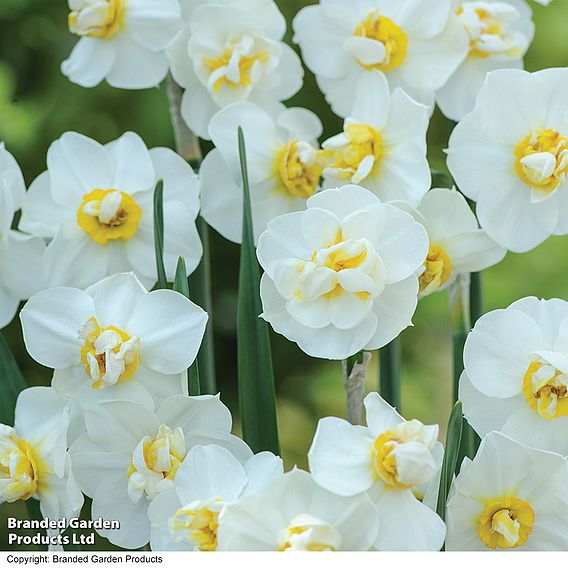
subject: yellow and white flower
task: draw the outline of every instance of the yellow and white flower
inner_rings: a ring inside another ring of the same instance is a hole
[[[484,82],[488,72],[503,68],[522,68],[524,56],[534,36],[534,27],[531,10],[525,0],[453,0],[452,6],[469,40],[469,53],[461,65],[441,89],[436,92],[436,100],[443,113],[449,118],[456,121],[460,120],[474,108],[476,97]]]
[[[468,51],[468,40],[455,14],[450,11],[450,0],[366,0],[359,2],[346,2],[342,0],[320,0],[319,5],[304,7],[294,19],[295,41],[300,45],[305,63],[315,75],[319,85],[336,114],[347,116],[351,110],[355,87],[359,78],[364,74],[381,73],[387,77],[391,90],[400,87],[418,102],[433,108],[435,91],[442,87],[462,62]]]
[[[367,495],[341,497],[318,486],[307,472],[296,469],[273,481],[257,494],[244,497],[235,503],[227,505],[220,516],[218,534],[218,550],[229,551],[342,551],[366,551],[372,547],[379,527],[377,512]]]
[[[255,239],[265,230],[269,221],[280,215],[305,209],[306,200],[320,188],[320,180],[323,169],[322,156],[317,140],[322,132],[322,125],[317,116],[309,111],[301,108],[282,109],[276,118],[272,118],[268,113],[248,102],[233,104],[217,113],[211,121],[209,129],[210,136],[217,148],[207,155],[200,169],[202,215],[207,222],[229,240],[240,243],[242,238],[243,194],[238,145],[238,127],[242,127],[245,136]]]
[[[464,352],[465,372],[460,381],[460,398],[463,403],[465,417],[481,437],[493,430],[499,430],[508,436],[530,446],[559,453],[568,457],[568,441],[565,434],[568,427],[568,303],[560,299],[545,300],[529,297],[516,302],[504,310],[496,310],[481,317],[467,339]]]
[[[83,289],[111,274],[133,271],[149,289],[157,280],[154,244],[153,195],[158,179],[164,182],[164,261],[168,279],[173,282],[178,258],[184,256],[189,274],[197,267],[202,255],[202,246],[194,222],[199,210],[199,182],[191,167],[173,151],[165,148],[155,148],[149,151],[140,137],[133,133],[126,133],[117,140],[104,146],[82,135],[71,132],[65,134],[49,148],[47,159],[48,169],[32,183],[22,207],[21,230],[51,240],[44,255],[43,264],[48,286],[71,286]]]
[[[53,520],[64,518],[69,519],[78,516],[83,504],[83,496],[70,472],[70,462],[67,450],[67,431],[69,426],[70,414],[67,402],[58,396],[53,389],[45,387],[26,388],[18,397],[15,412],[15,423],[13,428],[0,423],[0,503],[32,499],[39,500],[42,515]]]
[[[160,493],[151,503],[148,512],[151,523],[151,538],[150,542],[152,550],[212,551],[217,550],[220,516],[227,505],[235,502],[242,497],[258,493],[273,479],[283,475],[283,464],[280,458],[269,452],[262,452],[248,459],[244,463],[233,455],[226,449],[215,445],[195,447],[178,469],[174,488]]]
[[[475,108],[456,127],[450,139],[448,154],[448,166],[460,190],[468,197],[477,202],[476,212],[482,228],[501,246],[516,252],[525,252],[535,247],[551,236],[568,233],[568,194],[566,180],[568,169],[568,102],[562,94],[568,84],[568,69],[547,69],[532,74],[519,70],[499,70],[490,73],[478,96]]]
[[[340,418],[328,417],[320,420],[308,456],[309,464],[315,483],[339,495],[350,496],[368,493],[377,508],[380,527],[374,546],[380,550],[440,550],[443,544],[446,531],[444,523],[440,517],[414,495],[413,490],[432,480],[440,466],[443,451],[438,439],[438,425],[426,426],[417,420],[406,421],[376,393],[370,393],[365,399],[367,427],[352,425]]]
[[[377,73],[368,73],[361,76],[354,92],[352,108],[346,116],[343,132],[327,140],[322,145],[325,151],[324,187],[334,187],[350,183],[358,184],[373,192],[383,201],[404,200],[416,205],[431,186],[431,176],[426,154],[426,134],[428,127],[428,108],[412,100],[405,92],[397,88],[391,96],[388,83],[384,75]]]
[[[378,349],[394,339],[404,329],[409,326],[417,304],[418,288],[417,272],[428,254],[428,239],[425,229],[409,215],[392,205],[381,203],[374,194],[358,186],[348,185],[341,188],[323,191],[310,198],[305,211],[283,215],[272,220],[259,240],[258,258],[265,271],[261,281],[262,316],[279,333],[298,344],[310,356],[332,359],[343,359],[363,349]]]
[[[106,401],[90,407],[85,414],[87,433],[77,439],[70,448],[74,474],[83,492],[93,499],[92,518],[114,519],[120,521],[120,530],[102,530],[98,532],[112,543],[127,549],[134,549],[145,545],[150,539],[149,505],[160,493],[173,489],[178,469],[196,446],[214,444],[226,448],[243,463],[253,456],[245,442],[230,434],[232,425],[230,412],[216,396],[187,397],[181,394],[166,398],[155,413],[141,405],[125,401]]]
[[[168,50],[172,73],[177,83],[185,89],[181,110],[182,115],[191,130],[202,138],[209,139],[208,127],[211,117],[220,109],[232,103],[247,100],[269,111],[278,111],[279,102],[290,98],[302,87],[303,72],[300,60],[293,50],[282,41],[286,28],[286,21],[273,0],[203,0],[199,2],[187,2],[183,5],[185,26]]]
[[[455,190],[438,188],[430,190],[415,209],[402,202],[395,202],[397,206],[411,214],[427,231],[430,243],[427,257],[419,272],[420,294],[427,295],[446,288],[453,283],[459,274],[481,271],[501,261],[507,253],[487,236],[483,230],[479,229],[476,217],[462,194]]]
[[[53,385],[62,395],[76,399],[82,409],[103,400],[128,400],[152,409],[171,394],[187,394],[187,378],[184,373],[196,358],[206,328],[207,314],[181,294],[170,290],[159,290],[148,293],[136,277],[130,273],[114,275],[105,279],[84,291],[70,288],[52,288],[32,297],[21,311],[24,339],[29,353],[36,361],[55,370]]]
[[[454,482],[447,508],[448,535],[446,541],[446,550],[457,551],[559,551],[568,549],[568,535],[564,529],[568,521],[568,501],[566,497],[566,487],[568,483],[568,470],[565,459],[560,455],[526,447],[497,432],[492,432],[484,439],[478,452],[472,462],[466,457]]]
[[[61,66],[62,72],[73,82],[83,87],[94,87],[104,80],[114,87],[128,89],[143,89],[157,86],[166,76],[169,66],[165,51],[183,25],[180,7],[177,0],[68,0],[69,8],[68,22],[69,30],[80,38],[69,57]]]
[[[42,256],[45,250],[45,244],[42,239],[32,237],[11,229],[14,215],[20,207],[26,192],[24,179],[21,171],[15,159],[5,148],[4,144],[0,142],[0,329],[12,321],[17,311],[20,301],[28,298],[43,289],[43,278],[40,266]]]

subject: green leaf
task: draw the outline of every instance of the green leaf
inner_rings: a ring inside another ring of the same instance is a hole
[[[379,350],[380,394],[389,404],[401,412],[401,351],[400,338],[399,336]]]
[[[457,464],[461,442],[463,423],[462,406],[461,402],[457,401],[454,406],[448,422],[448,426],[446,444],[442,466],[441,473],[437,506],[437,513],[443,519],[445,519],[446,507],[449,492]]]
[[[164,238],[163,196],[163,182],[161,179],[155,187],[154,196],[154,236],[156,261],[158,280],[156,288],[161,289],[167,289],[167,279],[163,260]]]
[[[240,264],[237,324],[238,324],[238,367],[240,411],[244,438],[255,453],[266,449],[278,455],[279,449],[276,402],[271,349],[267,323],[259,317],[262,311],[260,292],[260,272],[254,244],[253,224],[245,144],[243,133],[240,127],[238,134],[240,159],[243,182],[243,229]]]
[[[216,394],[215,358],[213,328],[213,306],[211,288],[211,257],[209,237],[209,228],[203,218],[199,216],[196,223],[203,247],[203,257],[201,262],[189,279],[192,301],[204,309],[210,315],[197,360],[199,364],[201,388],[203,394]]]
[[[189,299],[190,295],[186,265],[183,257],[179,257],[173,286],[173,290],[180,293]],[[192,396],[197,396],[201,394],[200,379],[197,358],[188,370],[189,394]]]
[[[14,422],[14,414],[17,398],[19,394],[27,385],[14,357],[10,349],[3,336],[0,331],[0,423],[11,426]]]
[[[452,188],[454,184],[453,180],[450,175],[444,172],[437,170],[432,169],[431,172],[432,179],[431,186],[433,188]]]

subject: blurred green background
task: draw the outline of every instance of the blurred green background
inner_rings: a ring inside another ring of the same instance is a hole
[[[48,146],[65,131],[74,130],[106,143],[130,129],[139,132],[149,147],[174,145],[164,88],[134,92],[113,89],[103,84],[89,91],[71,83],[59,71],[60,63],[67,57],[76,39],[67,30],[67,3],[63,0],[0,0],[0,137],[20,163],[28,184],[45,169],[45,158]],[[294,465],[306,466],[306,455],[318,418],[327,415],[345,416],[340,364],[311,359],[282,337],[272,334],[273,355],[277,385],[282,448],[287,467]],[[415,326],[403,333],[403,412],[407,418],[417,418],[427,423],[440,423],[443,432],[451,404],[451,325],[445,292],[421,301],[414,320]],[[483,275],[484,305],[486,310],[504,307],[520,297],[528,296],[568,298],[568,237],[551,239],[530,253],[522,255],[509,254],[503,263]],[[217,377],[223,400],[232,410],[238,432],[238,409],[236,397],[236,308],[239,249],[211,230],[215,305],[213,316],[217,358]],[[546,9],[532,2],[537,36],[525,60],[529,70],[568,65],[568,2],[557,1]],[[326,138],[340,131],[342,121],[331,113],[311,74],[307,71],[304,89],[289,102],[289,106],[304,106],[316,112],[324,122]],[[23,348],[19,323],[16,319],[4,332],[29,383],[33,385],[49,385],[50,372],[33,362]],[[448,126],[444,118],[436,111],[429,132],[429,158],[434,169],[445,169],[443,150],[447,145]],[[0,507],[0,549],[7,549],[5,516],[26,516],[22,503]],[[275,0],[289,20],[304,6],[317,2],[298,0]],[[376,390],[378,381],[377,359],[374,354],[368,377],[367,390]]]

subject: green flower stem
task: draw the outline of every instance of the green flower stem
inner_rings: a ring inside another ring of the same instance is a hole
[[[380,394],[390,405],[396,408],[401,412],[401,344],[400,337],[398,337],[379,350],[380,382]]]

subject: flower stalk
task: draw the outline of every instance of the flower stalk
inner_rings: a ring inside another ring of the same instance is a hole
[[[400,412],[401,410],[401,348],[400,337],[398,337],[379,350],[380,386],[380,393],[383,398]]]
[[[370,352],[360,351],[360,352],[342,361],[342,366],[343,382],[346,394],[346,400],[347,418],[350,423],[354,425],[358,425],[362,424],[362,417],[363,397],[368,366],[371,356]]]

